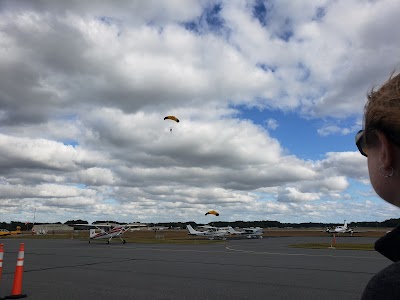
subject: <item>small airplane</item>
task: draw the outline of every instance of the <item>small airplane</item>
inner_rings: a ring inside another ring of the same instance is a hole
[[[107,239],[107,245],[114,237],[118,237],[122,242],[124,244],[127,242],[121,237],[124,233],[132,227],[139,227],[143,225],[131,224],[120,225],[114,224],[68,224],[71,226],[76,227],[80,227],[89,229],[89,244],[92,240],[103,239]]]
[[[21,234],[21,226],[17,226],[16,229],[17,230],[13,230],[9,233],[11,233],[11,235]]]
[[[229,228],[231,227],[218,227],[207,225],[201,225],[203,226],[198,226],[199,228],[203,228],[210,231],[225,232],[227,233]]]
[[[347,223],[345,219],[344,221],[344,225],[335,227],[336,228],[328,228],[327,227],[326,232],[334,234],[338,234],[349,233],[352,235],[354,231],[352,230],[354,229],[349,228]]]
[[[18,225],[15,231],[10,231],[6,229],[0,229],[0,237],[8,236],[10,235],[21,234],[21,227],[19,226]]]
[[[187,225],[187,228],[189,232],[189,235],[204,236],[210,239],[211,240],[220,238],[221,239],[226,239],[225,237],[228,233],[227,229],[223,228],[215,227],[206,225],[200,227],[205,228],[208,230],[202,231],[198,231],[194,229],[193,228],[191,225]]]
[[[10,231],[6,229],[0,229],[0,237],[2,237],[6,236],[11,235]]]
[[[250,239],[253,238],[257,238],[262,239],[263,237],[263,228],[257,227],[243,228],[238,231],[237,231],[230,226],[229,227],[228,232],[233,235],[238,235],[245,236]]]

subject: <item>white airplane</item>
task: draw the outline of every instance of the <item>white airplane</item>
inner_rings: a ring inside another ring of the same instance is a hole
[[[121,240],[124,245],[127,242],[120,236],[132,227],[138,227],[138,225],[136,224],[116,225],[118,224],[68,224],[71,226],[77,227],[81,227],[89,229],[89,244],[92,240],[103,239],[107,239],[107,244],[109,244],[111,240],[115,237],[117,237]]]
[[[224,232],[228,233],[229,228],[231,228],[230,226],[228,227],[216,227],[208,225],[201,225],[203,226],[199,226],[197,227],[203,228],[210,231]]]
[[[194,229],[193,228],[191,225],[187,225],[187,228],[189,232],[189,235],[204,236],[212,240],[215,238],[218,239],[218,238],[225,239],[225,237],[228,233],[227,229],[217,228],[219,227],[214,227],[206,225],[207,226],[200,226],[207,229],[208,230],[203,231],[198,231]]]
[[[349,228],[347,224],[346,220],[344,220],[344,225],[335,227],[336,228],[328,228],[327,227],[326,232],[334,234],[347,233],[353,234],[353,229]]]
[[[263,228],[257,227],[243,228],[238,231],[237,231],[230,226],[229,227],[228,232],[233,235],[238,235],[245,236],[250,239],[253,238],[257,238],[262,239],[263,237]]]

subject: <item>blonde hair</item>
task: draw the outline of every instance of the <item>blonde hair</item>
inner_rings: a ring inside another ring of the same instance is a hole
[[[371,138],[375,137],[372,130],[377,129],[385,133],[391,141],[399,145],[400,145],[400,73],[394,76],[393,72],[389,79],[381,86],[376,90],[372,89],[368,95],[368,99],[364,109],[364,127],[367,134],[366,136],[370,136],[372,132]]]

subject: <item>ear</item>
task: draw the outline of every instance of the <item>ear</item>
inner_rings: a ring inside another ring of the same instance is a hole
[[[378,131],[377,135],[380,143],[380,160],[384,167],[385,168],[389,167],[393,167],[394,160],[395,156],[395,149],[393,143],[388,139],[386,135]]]

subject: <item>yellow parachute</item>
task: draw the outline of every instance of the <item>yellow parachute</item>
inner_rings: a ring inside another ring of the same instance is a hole
[[[174,116],[168,116],[164,117],[164,120],[168,120],[166,119],[172,120],[178,123],[179,123],[179,119]]]
[[[218,212],[214,210],[211,210],[206,213],[205,214],[205,215],[212,214],[216,216],[219,216],[219,213]]]

